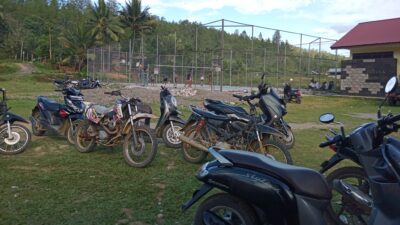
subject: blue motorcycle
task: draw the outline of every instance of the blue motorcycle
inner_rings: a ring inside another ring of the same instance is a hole
[[[35,136],[42,136],[46,131],[50,130],[58,134],[63,136],[67,136],[68,142],[74,145],[74,139],[75,129],[78,125],[78,121],[84,119],[83,114],[85,109],[85,105],[83,101],[83,95],[79,90],[72,88],[67,88],[60,91],[64,96],[64,104],[59,103],[54,100],[48,98],[43,96],[38,96],[36,106],[33,108],[31,117],[30,118],[32,126],[32,131]]]

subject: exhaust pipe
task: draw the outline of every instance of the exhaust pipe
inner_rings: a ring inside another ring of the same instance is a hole
[[[187,137],[182,134],[182,135],[179,136],[179,139],[183,142],[190,145],[199,150],[201,150],[207,152],[208,152],[208,149],[203,145],[195,141],[194,141]]]
[[[342,180],[334,180],[333,183],[333,188],[340,193],[349,197],[359,204],[359,206],[366,210],[371,210],[373,206],[373,201],[371,197],[352,185]]]

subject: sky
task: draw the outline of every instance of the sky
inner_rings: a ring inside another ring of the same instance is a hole
[[[361,22],[400,17],[400,0],[142,0],[142,6],[149,6],[151,13],[164,18],[168,21],[173,21],[188,20],[194,22],[206,23],[217,20],[224,19],[235,21],[243,23],[306,34],[333,39],[339,39],[347,32],[356,25]],[[299,44],[300,40],[299,35],[293,35],[281,33],[282,39],[287,39],[293,44]],[[253,35],[258,37],[260,31],[264,38],[273,36],[271,31],[260,29],[255,29]],[[303,37],[302,43],[307,43],[311,42],[316,38],[308,37]],[[244,30],[244,28],[227,28],[230,33],[235,29]],[[247,34],[251,35],[251,29],[246,29]],[[329,45],[334,44],[326,42],[325,45]]]

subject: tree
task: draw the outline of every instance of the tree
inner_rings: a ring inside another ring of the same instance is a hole
[[[92,27],[91,34],[95,39],[98,44],[109,44],[113,41],[119,41],[119,36],[124,33],[124,31],[121,25],[117,16],[113,15],[109,8],[107,6],[104,0],[98,0],[98,3],[91,7],[91,13],[89,21],[89,25]]]
[[[272,43],[273,43],[278,46],[279,46],[279,45],[281,41],[281,37],[279,29],[278,31],[277,29],[273,35],[272,39]]]
[[[240,35],[240,37],[244,38],[248,38],[247,34],[245,30],[244,29]]]
[[[260,41],[263,41],[263,37],[261,32],[260,31],[258,38]]]
[[[89,30],[83,23],[79,25],[74,27],[73,29],[64,31],[58,39],[65,50],[65,57],[63,57],[63,62],[74,64],[76,70],[80,71],[86,59],[87,50],[94,45],[95,41]]]
[[[125,7],[124,6],[121,12],[120,10],[121,18],[121,22],[132,32],[131,37],[135,36],[136,32],[141,34],[141,33],[145,31],[149,31],[153,29],[155,25],[154,21],[150,13],[149,12],[150,8],[146,7],[142,10],[141,0],[131,0],[131,2],[126,2]]]
[[[239,36],[239,30],[237,29],[235,29],[234,34],[235,36]]]

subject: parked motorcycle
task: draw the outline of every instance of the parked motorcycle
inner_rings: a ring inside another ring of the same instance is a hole
[[[286,83],[284,87],[284,100],[286,103],[294,101],[295,102],[299,104],[301,103],[301,93],[300,89],[292,89],[290,84]]]
[[[15,122],[25,123],[29,122],[22,117],[11,112],[9,112],[10,109],[7,104],[6,94],[6,90],[4,88],[0,88],[0,92],[2,93],[2,100],[0,103],[0,154],[11,155],[21,153],[25,151],[31,139],[31,135],[29,130],[25,126]]]
[[[69,88],[76,88],[78,84],[78,82],[73,80],[71,80],[70,76],[65,75],[64,78],[65,79],[58,79],[54,80],[54,84],[56,88],[56,90],[61,90]]]
[[[88,89],[101,88],[101,85],[99,80],[98,79],[94,80],[93,78],[89,77],[87,78],[86,78],[79,80],[78,85],[77,85],[79,89]]]
[[[177,108],[177,100],[170,92],[165,86],[161,86],[160,99],[160,110],[161,114],[156,126],[155,130],[157,137],[162,137],[164,143],[169,147],[173,148],[177,148],[181,147],[181,141],[179,137],[181,130],[185,123],[185,121],[180,117],[181,113]]]
[[[224,191],[211,196],[201,203],[197,210],[194,221],[195,225],[237,224],[245,225],[272,224],[315,225],[325,225],[331,221],[323,216],[327,211],[332,198],[331,190],[323,175],[316,171],[306,168],[283,164],[262,155],[250,152],[226,150],[218,151],[213,146],[208,151],[217,159],[203,165],[197,174],[197,178],[205,184],[194,193],[192,198],[181,207],[185,210],[189,208],[211,190],[217,188]],[[339,179],[333,181],[333,188],[344,196],[366,206],[372,207],[372,212],[368,222],[363,224],[374,225],[391,225],[400,224],[400,207],[398,203],[400,199],[400,141],[393,138],[383,138],[388,134],[398,130],[399,126],[396,122],[400,120],[400,115],[394,116],[390,114],[381,118],[375,123],[368,123],[354,129],[347,137],[343,130],[319,146],[324,147],[346,143],[352,146],[357,157],[368,178],[373,199],[373,203],[369,200],[369,196],[362,192],[358,188],[343,180]],[[386,85],[386,92],[392,92],[398,79],[394,77]],[[324,114],[319,119],[326,123],[334,122],[334,114]]]
[[[208,147],[217,145],[232,149],[245,149],[251,151],[255,151],[269,156],[283,162],[291,164],[292,162],[291,155],[284,145],[270,138],[272,136],[284,136],[279,131],[271,127],[265,125],[264,121],[258,117],[250,116],[246,114],[239,114],[219,115],[191,106],[192,113],[185,125],[182,129],[182,133],[179,137],[183,143],[182,149],[184,159],[192,163],[198,163],[202,161],[206,158],[208,151]],[[250,105],[254,106],[248,101]]]
[[[51,130],[59,134],[59,135],[66,136],[69,143],[74,144],[75,129],[77,125],[78,121],[83,119],[83,113],[86,107],[84,102],[83,95],[80,91],[74,88],[66,88],[62,90],[55,90],[61,92],[64,96],[64,104],[59,103],[52,99],[42,96],[37,97],[37,104],[33,109],[30,118],[31,123],[32,127],[32,131],[35,136],[42,136],[47,131]]]
[[[123,153],[125,161],[131,166],[136,167],[144,167],[151,163],[156,155],[157,149],[157,140],[154,134],[148,125],[145,125],[144,120],[154,118],[153,114],[143,113],[138,109],[138,105],[142,101],[137,98],[132,98],[126,97],[119,91],[105,92],[107,94],[120,97],[112,108],[108,108],[98,105],[90,105],[85,113],[86,119],[77,126],[76,133],[75,145],[78,151],[84,153],[92,151],[97,144],[105,146],[115,146],[123,141]]]
[[[282,98],[279,97],[273,88],[267,86],[264,80],[264,75],[262,75],[260,84],[258,86],[258,93],[253,94],[249,96],[232,95],[240,100],[248,100],[259,99],[258,104],[263,113],[261,116],[267,126],[270,126],[280,131],[284,136],[274,136],[275,140],[282,143],[289,149],[293,147],[295,143],[295,138],[290,126],[284,121],[283,116],[287,113],[286,109],[286,105]],[[246,112],[246,110],[239,106],[234,106],[230,105],[218,100],[206,99],[205,98],[204,105],[208,110],[220,115],[225,115],[234,114],[238,115],[242,114],[255,115],[256,111],[256,107],[251,107],[249,113]]]

